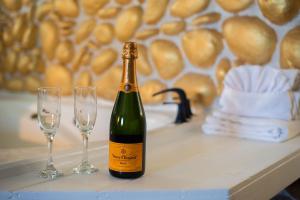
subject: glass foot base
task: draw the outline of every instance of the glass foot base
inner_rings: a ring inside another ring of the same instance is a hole
[[[47,168],[41,171],[40,172],[40,177],[47,179],[53,179],[63,176],[63,173],[59,172],[54,166],[47,166]]]
[[[91,164],[87,162],[83,162],[85,163],[81,163],[78,167],[74,168],[73,169],[73,173],[78,174],[90,174],[94,173],[98,171],[98,169],[96,168]]]

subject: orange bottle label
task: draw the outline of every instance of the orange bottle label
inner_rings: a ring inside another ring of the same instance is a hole
[[[126,144],[122,143],[118,143],[110,141],[109,144],[109,168],[112,170],[120,172],[135,172],[142,171],[142,161],[143,143]]]

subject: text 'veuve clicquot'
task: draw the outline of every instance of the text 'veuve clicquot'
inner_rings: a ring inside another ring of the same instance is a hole
[[[123,178],[136,178],[142,176],[145,171],[146,131],[146,120],[144,111],[137,84],[135,61],[137,57],[137,45],[133,42],[126,42],[124,45],[122,54],[123,62],[123,73],[121,83],[111,116],[110,124],[109,151],[109,171],[112,176]]]

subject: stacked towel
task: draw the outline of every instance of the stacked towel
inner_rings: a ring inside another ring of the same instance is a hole
[[[205,122],[202,127],[205,134],[212,134],[225,135],[253,139],[276,142],[281,142],[291,138],[300,133],[300,93],[299,89],[300,75],[299,70],[282,70],[265,67],[253,66],[243,66],[243,67],[231,69],[226,76],[224,82],[224,89],[219,100],[219,108],[213,110],[211,114],[207,117]]]
[[[211,113],[211,115],[207,117],[205,122],[202,127],[204,133],[209,134],[214,134],[228,136],[245,138],[266,141],[277,142],[281,142],[289,139],[294,137],[299,134],[300,128],[300,120],[295,120],[289,121],[272,119],[262,118],[244,117],[233,115],[216,110]]]

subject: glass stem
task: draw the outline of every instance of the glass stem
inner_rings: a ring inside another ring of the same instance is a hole
[[[82,132],[83,142],[83,152],[82,163],[88,163],[88,133],[84,132]]]
[[[46,134],[46,136],[48,144],[48,156],[47,167],[52,166],[53,166],[53,163],[52,150],[54,135],[52,134]]]

